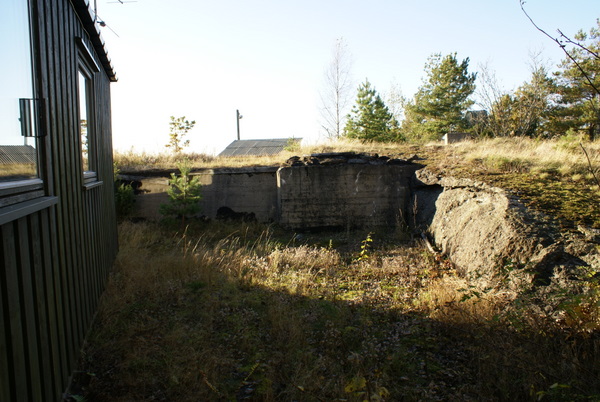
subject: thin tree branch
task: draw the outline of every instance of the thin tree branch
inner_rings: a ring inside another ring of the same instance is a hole
[[[580,143],[580,147],[581,147],[586,157],[588,164],[588,168],[590,172],[594,178],[599,188],[600,188],[600,180],[596,174],[596,173],[593,168],[590,158],[587,151],[583,145],[583,144]]]
[[[520,0],[520,5],[521,9],[526,16],[530,21],[535,28],[539,31],[558,44],[558,45],[572,62],[573,62],[583,75],[586,80],[596,93],[596,94],[600,95],[600,90],[595,86],[593,82],[589,76],[581,66],[566,49],[566,46],[560,39],[552,37],[552,36],[538,26],[524,9],[525,0]],[[569,43],[574,43],[574,42],[567,38]],[[575,44],[578,46],[583,47],[579,44]],[[562,33],[560,34],[565,37]],[[591,53],[595,55],[592,51]]]
[[[595,58],[599,60],[600,60],[600,55],[597,53],[582,45],[578,42],[576,42],[571,39],[567,36],[559,29],[557,31],[560,35],[563,38],[569,43],[577,47],[578,47],[591,55]]]

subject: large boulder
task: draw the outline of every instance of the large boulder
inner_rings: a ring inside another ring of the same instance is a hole
[[[522,203],[504,190],[468,179],[445,178],[436,176],[426,169],[422,169],[416,175],[421,188],[438,189],[425,203],[434,203],[434,208],[430,205],[423,205],[423,208],[429,207],[429,232],[438,248],[451,259],[456,266],[470,277],[481,277],[490,278],[514,269],[528,269],[539,283],[547,283],[558,266],[570,265],[575,266],[585,262],[564,250],[565,241],[549,223],[547,217],[528,211]],[[421,190],[425,195],[427,190]]]

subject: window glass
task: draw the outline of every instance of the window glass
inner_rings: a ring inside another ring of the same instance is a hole
[[[34,117],[37,105],[33,100],[33,87],[31,53],[28,4],[27,0],[0,0],[0,70],[0,182],[29,179],[38,177],[36,142],[34,136],[37,129]]]
[[[81,70],[78,71],[78,86],[79,90],[78,94],[79,98],[79,127],[81,146],[82,164],[84,172],[92,170],[90,164],[90,149],[89,124],[88,126],[89,118],[88,119],[89,111],[89,100],[90,78]]]

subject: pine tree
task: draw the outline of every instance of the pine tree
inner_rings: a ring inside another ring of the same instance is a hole
[[[199,178],[190,176],[191,168],[191,163],[187,158],[177,164],[177,166],[180,171],[179,177],[172,172],[169,182],[170,187],[166,190],[169,197],[169,203],[159,205],[159,212],[166,217],[177,218],[181,219],[182,227],[185,226],[186,220],[197,214],[200,210],[199,202],[202,198],[201,191],[201,184]]]
[[[397,123],[393,116],[375,89],[367,79],[358,89],[356,102],[348,116],[345,128],[345,135],[350,138],[354,138],[366,141],[391,141],[396,139]]]
[[[553,82],[548,76],[545,68],[540,66],[532,71],[531,77],[530,81],[526,82],[517,89],[514,96],[515,102],[511,115],[511,120],[513,124],[512,134],[534,137],[541,137],[545,135],[544,130],[544,125],[551,110],[551,105],[550,98],[554,88]]]
[[[425,67],[426,79],[415,95],[414,100],[406,106],[406,118],[403,125],[403,129],[409,137],[424,140],[438,140],[445,133],[451,131],[458,131],[467,129],[468,125],[464,115],[467,110],[473,103],[469,98],[474,93],[476,73],[468,73],[469,58],[465,59],[460,63],[456,60],[456,53],[443,56],[439,54],[435,54],[430,57]]]
[[[558,73],[558,91],[560,96],[559,105],[554,114],[553,124],[565,133],[568,129],[585,132],[590,140],[600,137],[600,94],[598,90],[600,86],[600,18],[596,27],[591,29],[588,34],[581,31],[575,36],[577,46],[568,51],[571,57],[564,60],[561,65],[562,70]]]

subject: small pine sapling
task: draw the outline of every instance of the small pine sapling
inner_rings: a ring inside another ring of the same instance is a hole
[[[159,212],[166,217],[180,218],[183,227],[187,219],[191,218],[199,212],[201,208],[198,202],[202,199],[201,192],[201,184],[199,178],[190,176],[191,164],[187,158],[176,165],[180,171],[179,177],[175,173],[171,173],[171,179],[168,181],[170,186],[167,191],[169,198],[169,202],[165,204],[161,204],[159,208]]]

